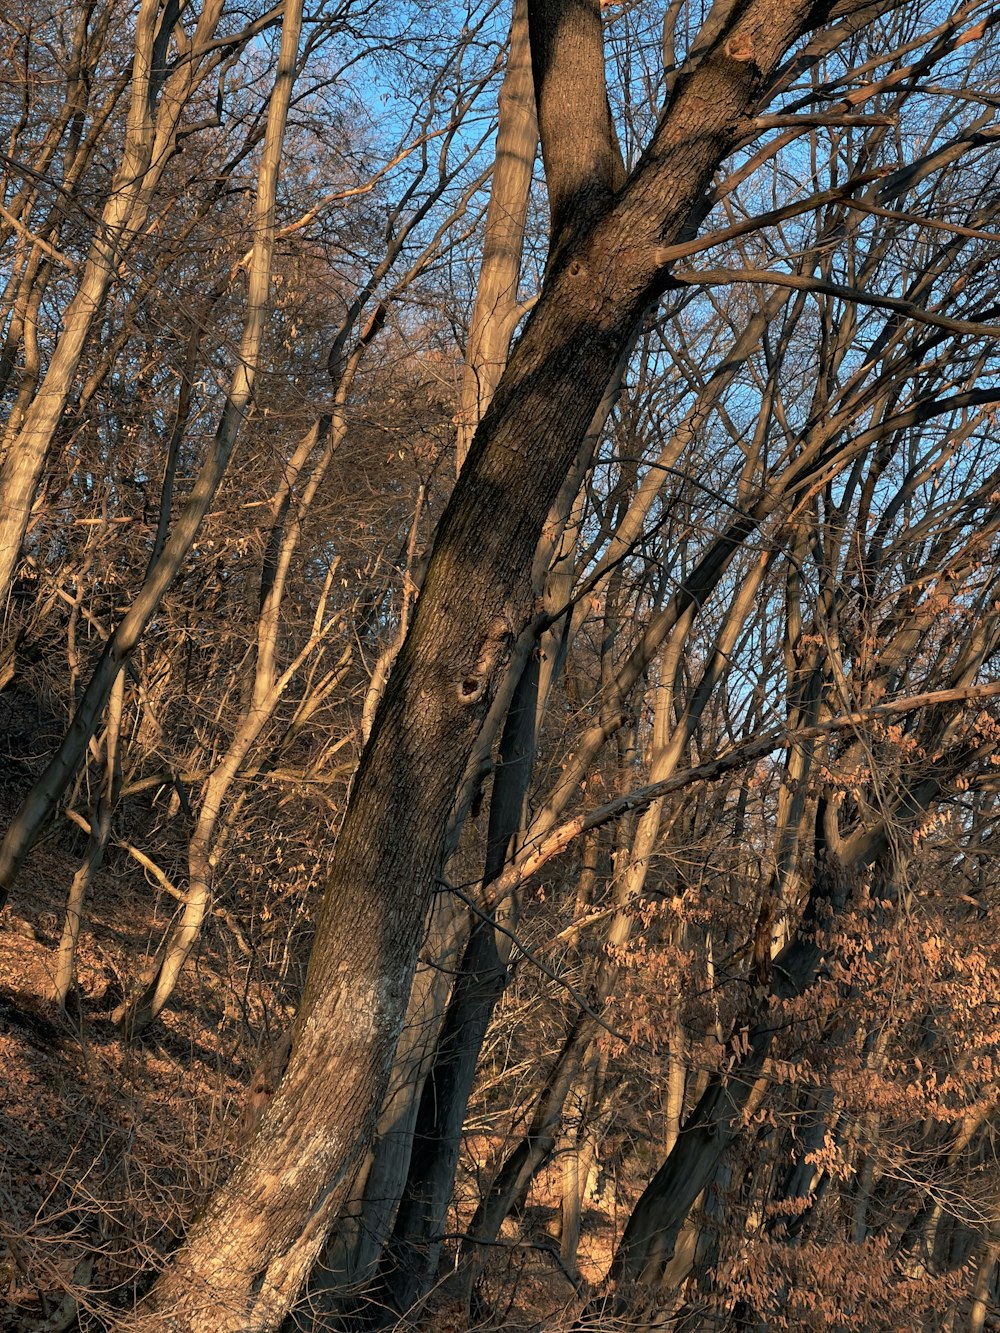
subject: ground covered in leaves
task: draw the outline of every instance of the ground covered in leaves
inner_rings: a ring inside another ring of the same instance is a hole
[[[176,906],[121,849],[112,848],[94,886],[79,942],[76,994],[63,1014],[53,1000],[54,968],[68,889],[86,842],[70,824],[53,829],[32,854],[0,925],[0,1333],[56,1333],[65,1329],[102,1330],[141,1293],[215,1182],[230,1169],[247,1138],[255,1109],[254,1074],[293,1014],[294,984],[275,985],[260,960],[243,954],[224,914],[214,918],[169,1007],[141,1040],[125,1042],[111,1015],[160,939]],[[582,1298],[559,1263],[558,1171],[541,1175],[518,1218],[508,1221],[482,1288],[495,1312],[491,1326],[530,1329],[566,1328]],[[634,1192],[621,1186],[584,1214],[580,1256],[581,1277],[596,1282],[605,1270]],[[479,1184],[505,1146],[494,1135],[470,1135],[459,1181],[459,1212],[474,1210]],[[0,787],[0,823],[14,815],[14,792]],[[455,1317],[441,1309],[441,1326]]]

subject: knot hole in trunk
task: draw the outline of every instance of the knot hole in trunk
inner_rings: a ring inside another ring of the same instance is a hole
[[[483,646],[472,670],[464,674],[459,682],[457,691],[459,702],[464,706],[470,706],[479,702],[494,686],[501,670],[508,658],[515,637],[503,617],[496,617],[488,626]]]

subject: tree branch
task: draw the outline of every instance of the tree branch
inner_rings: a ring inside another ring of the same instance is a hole
[[[812,727],[797,729],[779,728],[754,738],[706,762],[675,773],[663,781],[644,785],[563,823],[533,844],[529,842],[520,857],[492,882],[485,897],[486,910],[492,912],[505,898],[537,876],[551,860],[562,853],[583,833],[607,823],[625,813],[644,809],[654,801],[699,782],[713,782],[731,772],[743,768],[788,744],[825,737],[870,723],[884,717],[894,716],[945,703],[980,701],[1000,696],[1000,681],[975,686],[959,687],[927,692],[892,700],[835,718]]]
[[[671,280],[679,285],[696,285],[709,286],[743,283],[780,286],[829,296],[869,307],[887,309],[918,322],[959,335],[1000,339],[1000,325],[979,323],[935,314],[910,301],[886,295],[873,295],[860,289],[799,274],[784,273],[767,270],[714,268],[702,270],[673,270]]]

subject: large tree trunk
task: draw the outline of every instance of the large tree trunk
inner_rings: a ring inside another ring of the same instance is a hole
[[[475,920],[445,1017],[431,1069],[422,1092],[409,1171],[391,1237],[381,1266],[380,1283],[373,1295],[373,1306],[403,1315],[435,1283],[444,1224],[451,1199],[466,1110],[489,1021],[506,984],[510,939],[500,938],[491,919]],[[523,825],[524,807],[535,752],[538,661],[533,653],[525,664],[513,697],[501,743],[491,803],[484,883],[488,885],[501,872],[509,846]]]
[[[554,258],[542,293],[483,421],[443,519],[411,629],[393,670],[360,766],[331,869],[287,1072],[242,1163],[209,1203],[143,1306],[144,1328],[239,1333],[276,1328],[312,1266],[359,1157],[370,1140],[391,1068],[454,794],[512,646],[532,618],[531,564],[547,515],[636,321],[666,280],[662,247],[681,236],[720,161],[748,126],[769,75],[791,43],[827,6],[758,0],[738,9],[692,72],[681,78],[645,157],[617,197],[603,77],[603,46],[598,5],[554,2],[532,13],[532,42],[542,143],[554,221]]]
[[[423,1091],[408,1179],[382,1268],[382,1279],[368,1302],[383,1320],[408,1310],[431,1290],[437,1278],[441,1235],[451,1199],[463,1125],[486,1031],[506,985],[511,926],[517,920],[517,896],[513,894],[504,931],[496,931],[490,919],[475,922],[448,1009],[432,1071]],[[483,886],[486,891],[522,848],[526,834],[528,793],[534,769],[534,758],[548,695],[565,659],[566,634],[554,627],[542,634],[520,671],[502,735],[492,789]],[[571,526],[584,472],[619,395],[625,367],[623,355],[592,420],[582,448],[552,508],[534,561],[532,579],[535,595],[547,610],[565,608],[570,594],[563,575],[553,573],[559,559],[571,572],[576,533]]]
[[[425,945],[411,995],[406,1023],[396,1054],[389,1091],[381,1111],[376,1140],[356,1176],[348,1203],[342,1210],[310,1283],[309,1308],[335,1313],[352,1326],[360,1297],[375,1274],[382,1250],[391,1233],[396,1211],[407,1181],[421,1092],[433,1059],[448,997],[448,978],[459,968],[468,932],[467,912],[444,894],[434,902]]]

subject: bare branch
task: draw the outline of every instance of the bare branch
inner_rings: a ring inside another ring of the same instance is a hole
[[[780,728],[755,737],[708,761],[675,773],[661,782],[646,784],[565,822],[534,843],[527,845],[521,857],[490,884],[485,905],[491,912],[509,895],[535,878],[549,862],[562,853],[582,834],[609,822],[627,812],[642,810],[653,802],[700,782],[713,782],[728,774],[751,764],[786,745],[824,737],[863,726],[885,717],[898,716],[932,706],[957,702],[978,702],[1000,696],[1000,681],[981,685],[937,690],[888,701],[869,708],[843,715],[812,727],[797,729]]]
[[[671,275],[673,281],[682,285],[713,286],[741,283],[784,287],[825,295],[866,306],[891,310],[915,321],[959,335],[979,337],[995,340],[1000,338],[1000,324],[979,323],[936,314],[910,301],[886,295],[874,295],[856,288],[800,274],[781,273],[768,270],[711,268],[699,271],[689,270],[674,270]]]

